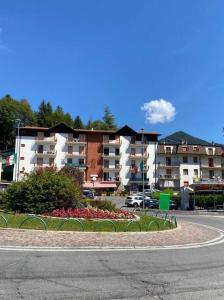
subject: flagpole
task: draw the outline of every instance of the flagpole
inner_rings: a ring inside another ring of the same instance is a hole
[[[16,155],[17,153],[16,157],[17,161],[16,159],[16,167],[17,165],[16,172],[16,181],[20,180],[19,179],[19,170],[20,154],[20,124],[21,120],[20,119],[16,119],[17,124],[18,136],[17,148]]]
[[[144,186],[144,130],[143,128],[141,129],[142,135],[142,176],[143,192],[143,209],[145,209],[145,193],[144,189],[145,191]]]

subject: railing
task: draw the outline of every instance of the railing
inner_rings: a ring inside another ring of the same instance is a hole
[[[120,158],[121,154],[110,153],[108,154],[102,153],[102,157],[105,158]]]
[[[58,151],[53,150],[55,151],[50,150],[46,151],[47,150],[42,151],[36,150],[35,153],[36,156],[42,156],[40,157],[45,156],[56,156],[57,152]]]
[[[65,163],[65,166],[70,167],[82,168],[86,168],[88,166],[86,164],[72,163]]]
[[[179,180],[180,178],[180,176],[179,175],[175,175],[163,174],[165,175],[161,175],[160,174],[159,179],[164,179]]]
[[[57,138],[55,137],[39,137],[37,136],[35,140],[37,141],[35,142],[39,142],[43,143],[41,142],[46,143],[44,142],[49,143],[56,143],[57,142]]]
[[[67,157],[71,157],[75,156],[78,157],[82,157],[86,156],[86,153],[85,152],[81,153],[77,153],[73,152],[69,153],[71,152],[67,152],[66,155]]]
[[[67,144],[86,144],[86,140],[85,139],[75,138],[67,138],[66,141]]]

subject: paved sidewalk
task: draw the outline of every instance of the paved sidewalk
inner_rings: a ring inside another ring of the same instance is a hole
[[[199,243],[203,243],[217,238],[221,235],[219,232],[201,225],[198,225],[186,222],[179,222],[178,228],[171,230],[156,232],[128,233],[123,232],[121,233],[104,233],[100,232],[96,233],[80,232],[64,232],[35,230],[11,229],[2,229],[0,232],[0,247],[8,246],[31,247],[72,247],[76,248],[85,247],[139,247],[162,246],[182,245]]]

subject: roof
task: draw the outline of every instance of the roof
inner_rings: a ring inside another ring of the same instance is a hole
[[[162,144],[178,145],[182,144],[193,145],[212,146],[213,144],[199,138],[193,136],[185,132],[181,131],[178,131],[166,137],[159,140],[159,143]]]
[[[134,131],[133,129],[126,125],[117,130],[112,130],[84,129],[77,129],[70,127],[64,123],[59,123],[61,124],[58,124],[49,128],[45,127],[31,126],[20,127],[20,130],[37,131],[55,131],[56,129],[65,130],[71,132],[75,131],[73,132],[92,133],[100,133],[115,134],[122,135],[123,132],[125,136],[125,134],[128,135],[140,135],[143,133]],[[150,135],[155,136],[159,136],[160,134],[158,133],[152,132],[144,132],[143,134],[146,136]]]

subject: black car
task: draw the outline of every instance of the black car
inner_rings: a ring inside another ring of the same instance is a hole
[[[92,190],[85,189],[87,190],[82,190],[82,197],[85,198],[89,198],[94,199],[94,191]]]
[[[144,201],[144,204],[145,208],[154,208],[158,209],[159,207],[159,201],[155,199],[148,199]],[[141,207],[143,207],[143,201],[141,204]]]

